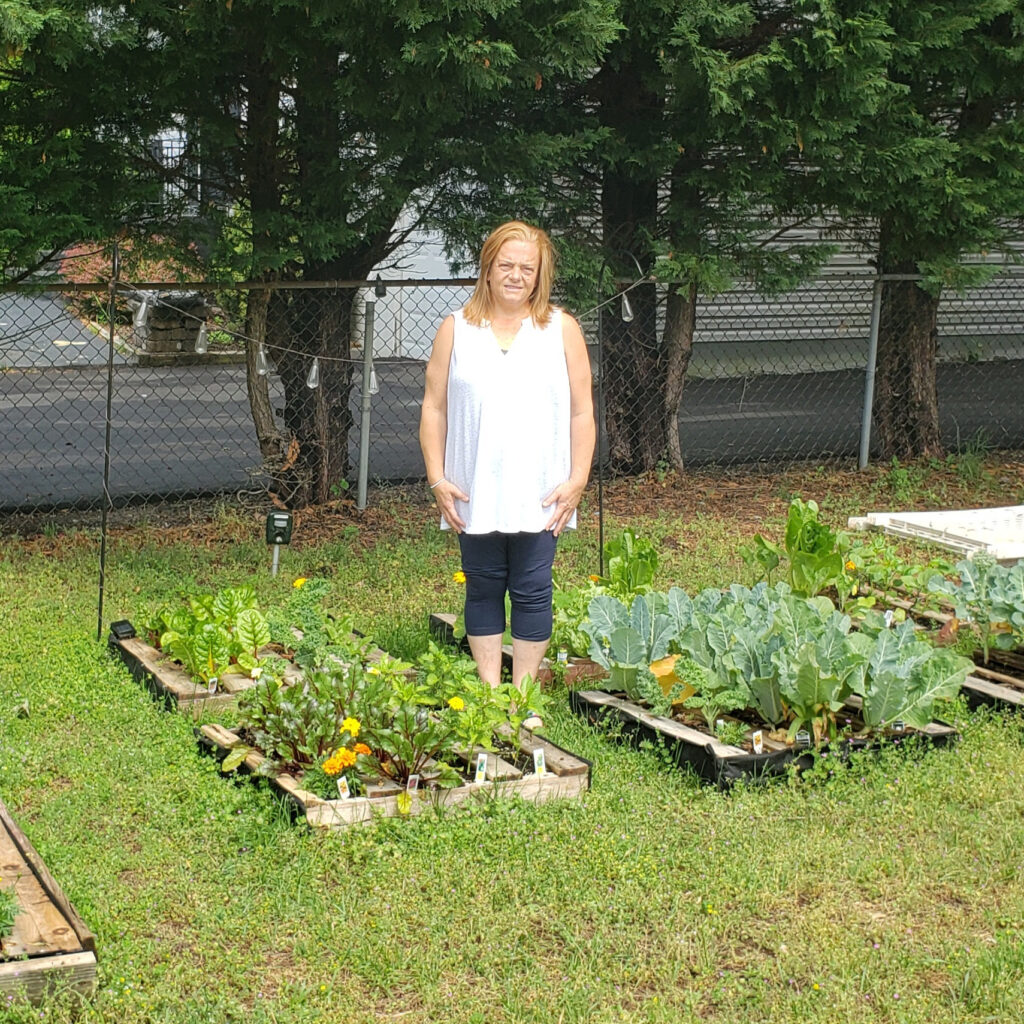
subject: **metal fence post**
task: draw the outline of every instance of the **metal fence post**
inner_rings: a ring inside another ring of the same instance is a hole
[[[358,480],[357,509],[365,510],[367,503],[368,469],[370,432],[371,386],[374,334],[375,297],[367,296],[365,303],[365,323],[363,345],[362,377],[360,407],[360,438]]]
[[[877,357],[882,289],[883,283],[881,277],[876,277],[873,286],[871,315],[869,333],[869,349],[865,373],[864,400],[861,427],[858,468],[863,470],[868,466],[873,406],[874,385]]]

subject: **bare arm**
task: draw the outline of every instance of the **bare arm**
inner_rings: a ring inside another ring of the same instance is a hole
[[[571,466],[569,479],[550,493],[543,503],[545,507],[554,506],[553,514],[546,527],[557,536],[565,526],[578,505],[590,473],[596,439],[596,430],[593,407],[590,363],[583,334],[576,320],[567,314],[562,314],[563,340],[570,387],[570,430]]]
[[[461,532],[465,524],[455,511],[455,499],[469,501],[468,497],[455,485],[444,479],[444,455],[447,432],[447,383],[454,336],[454,319],[449,315],[438,328],[427,365],[424,397],[421,409],[419,436],[428,482],[444,519],[457,532]]]

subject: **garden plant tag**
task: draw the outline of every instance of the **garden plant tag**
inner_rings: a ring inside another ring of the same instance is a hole
[[[349,799],[351,795],[349,784],[347,778],[343,775],[337,779],[337,790],[340,799]]]
[[[904,721],[900,720],[894,720],[891,725],[892,732],[897,733],[903,733],[906,727]]]
[[[535,773],[538,777],[543,777],[547,774],[545,756],[543,748],[538,748],[533,751],[533,758]]]
[[[810,744],[810,736],[807,730],[801,730],[796,733],[795,740],[795,745],[800,748],[809,748]]]
[[[753,750],[755,754],[761,754],[763,751],[763,733],[761,730],[757,730],[752,733],[751,739],[752,741]]]
[[[208,683],[207,689],[210,695],[216,695],[218,688],[218,677],[211,677]]]
[[[412,774],[408,777],[407,786],[407,792],[411,793],[418,790],[420,781],[420,776],[417,774]]]
[[[564,665],[568,663],[568,651],[566,647],[562,645],[557,652],[557,663]]]
[[[474,783],[481,784],[486,781],[487,757],[486,752],[482,751],[477,754],[474,776]]]

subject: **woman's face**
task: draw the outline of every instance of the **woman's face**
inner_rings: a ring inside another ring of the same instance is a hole
[[[540,263],[539,247],[534,243],[520,240],[509,240],[502,244],[489,270],[487,280],[492,306],[520,306],[528,303],[536,287]]]

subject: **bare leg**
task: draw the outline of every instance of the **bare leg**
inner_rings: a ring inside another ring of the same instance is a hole
[[[494,688],[500,684],[501,678],[502,654],[502,633],[491,635],[467,636],[472,655],[476,663],[480,677]]]
[[[513,638],[513,657],[512,680],[514,686],[518,687],[527,674],[536,681],[540,666],[549,645],[549,640],[537,641],[530,641]]]

